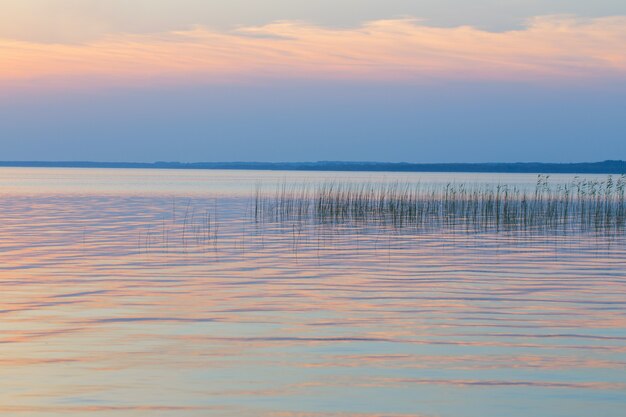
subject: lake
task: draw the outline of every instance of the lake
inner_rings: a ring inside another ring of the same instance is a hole
[[[372,225],[258,221],[251,213],[256,187],[336,181],[358,184],[395,181],[428,184],[510,184],[532,190],[538,177],[530,174],[362,173],[244,171],[0,168],[0,414],[10,416],[196,416],[349,417],[400,416],[440,417],[624,416],[626,408],[626,241],[624,234],[578,233],[532,233],[448,228],[421,230]],[[549,181],[566,184],[573,175],[552,175]]]

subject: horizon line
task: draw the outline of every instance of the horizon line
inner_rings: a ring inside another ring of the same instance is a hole
[[[457,172],[480,173],[522,173],[607,174],[626,174],[626,160],[608,160],[592,162],[439,162],[433,163],[411,162],[348,161],[276,162],[250,161],[204,162],[157,161],[153,162],[123,162],[66,160],[68,161],[0,161],[0,167],[52,168],[155,169],[197,169],[215,170],[219,169],[232,170],[325,171],[399,172]]]

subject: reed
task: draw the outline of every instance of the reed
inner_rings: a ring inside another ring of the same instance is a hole
[[[401,228],[434,229],[444,227],[463,228],[469,231],[500,230],[534,231],[602,231],[612,233],[624,233],[626,221],[626,175],[615,178],[610,176],[601,181],[576,178],[568,184],[550,184],[548,176],[539,175],[533,190],[504,184],[490,185],[455,183],[432,185],[393,182],[384,184],[332,182],[304,185],[283,183],[268,192],[259,184],[255,193],[253,213],[256,222],[314,222],[324,224],[375,224]]]

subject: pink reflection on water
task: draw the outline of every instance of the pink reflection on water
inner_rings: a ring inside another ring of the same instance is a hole
[[[246,214],[247,201],[240,198],[223,198],[216,207],[213,196],[172,207],[172,198],[160,196],[14,196],[0,201],[0,354],[0,412],[19,415],[58,415],[96,413],[119,416],[150,415],[324,416],[465,415],[462,405],[450,399],[453,393],[489,398],[489,389],[505,390],[513,410],[522,397],[536,405],[550,408],[560,400],[544,392],[546,387],[596,404],[592,391],[613,397],[599,406],[608,414],[624,406],[626,351],[626,255],[623,237],[610,242],[599,236],[512,236],[494,233],[473,236],[453,231],[423,234],[392,231],[334,230],[312,227],[294,233],[291,226],[258,225]],[[207,209],[214,218],[210,231],[203,217]],[[440,400],[435,403],[413,401],[416,395]],[[393,405],[375,401],[375,396],[393,397]]]

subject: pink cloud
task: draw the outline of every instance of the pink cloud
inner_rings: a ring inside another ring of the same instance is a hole
[[[309,25],[298,22],[278,22],[260,27],[242,28],[234,32],[221,32],[199,27],[187,31],[145,35],[112,35],[87,44],[46,44],[0,40],[0,85],[9,86],[39,80],[50,82],[123,83],[134,82],[151,83],[201,81],[213,82],[253,80],[263,78],[356,79],[393,81],[417,81],[435,79],[508,80],[572,80],[626,76],[626,16],[587,19],[559,16],[545,16],[532,19],[521,31],[490,32],[467,26],[448,28],[430,27],[409,19],[373,21],[352,29],[335,29]]]

